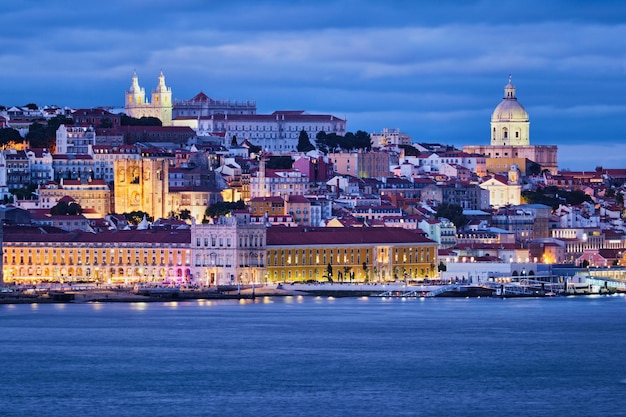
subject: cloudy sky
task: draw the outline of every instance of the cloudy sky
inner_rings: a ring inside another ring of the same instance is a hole
[[[348,130],[381,131],[384,127],[399,128],[417,141],[439,142],[453,145],[488,144],[490,115],[503,96],[503,89],[511,73],[518,97],[531,116],[531,144],[558,144],[560,168],[626,167],[626,3],[622,0],[431,1],[405,0],[318,0],[314,1],[252,0],[112,0],[101,2],[60,0],[50,1],[15,0],[4,4],[1,14],[0,104],[7,106],[31,103],[75,107],[122,106],[134,70],[147,94],[156,86],[159,73],[162,69],[175,99],[187,99],[202,91],[214,99],[256,100],[259,113],[290,109],[333,114],[348,119]]]

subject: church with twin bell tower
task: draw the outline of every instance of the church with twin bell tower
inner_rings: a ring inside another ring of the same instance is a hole
[[[146,100],[144,88],[140,87],[136,73],[133,74],[132,81],[130,88],[126,93],[125,106],[125,111],[126,115],[134,118],[149,117],[154,117],[160,119],[163,126],[172,126],[172,108],[173,108],[171,88],[167,87],[165,83],[165,78],[162,71],[161,71],[156,88],[152,91],[152,102]]]

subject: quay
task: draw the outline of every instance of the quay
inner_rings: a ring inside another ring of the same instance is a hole
[[[3,287],[0,293],[0,304],[49,303],[91,303],[180,301],[202,299],[214,300],[251,299],[259,297],[309,296],[332,297],[422,297],[426,298],[437,297],[541,297],[625,293],[625,288],[602,285],[574,285],[570,283],[547,283],[543,281],[526,279],[516,282],[484,282],[480,284],[440,282],[424,284],[382,283],[291,283],[218,286],[214,287],[140,286],[115,286],[103,287],[91,285],[53,285],[38,287]]]

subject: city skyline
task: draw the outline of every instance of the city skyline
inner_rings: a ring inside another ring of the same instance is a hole
[[[626,61],[626,46],[616,41],[626,35],[625,6],[618,1],[584,2],[526,2],[522,8],[513,2],[467,2],[447,1],[435,5],[407,2],[366,2],[331,0],[311,5],[280,1],[259,3],[246,1],[210,5],[197,0],[112,2],[95,14],[84,4],[65,1],[41,5],[19,0],[6,6],[0,20],[5,29],[0,74],[4,82],[0,102],[4,106],[28,104],[69,106],[74,108],[104,106],[121,107],[134,70],[147,93],[152,90],[162,69],[175,99],[187,99],[202,91],[214,99],[256,100],[259,113],[290,109],[328,113],[348,119],[347,130],[382,131],[383,127],[400,128],[416,141],[445,143],[459,147],[489,143],[489,120],[501,97],[510,73],[520,102],[528,111],[531,123],[530,143],[559,145],[559,168],[574,170],[624,166],[620,150],[626,150],[623,125]]]

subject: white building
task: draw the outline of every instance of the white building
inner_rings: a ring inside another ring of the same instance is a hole
[[[480,184],[479,186],[489,192],[489,203],[491,207],[498,208],[509,205],[514,206],[521,204],[521,186],[519,182],[519,171],[516,165],[512,165],[508,178],[500,175],[496,175]]]
[[[369,133],[373,144],[377,147],[395,146],[396,147],[399,145],[411,145],[411,137],[406,134],[401,132],[400,129],[384,128],[382,132],[377,132]]]
[[[116,160],[129,160],[127,159],[138,160],[142,158],[142,157],[137,147],[128,145],[126,146],[114,147],[106,145],[97,145],[92,148],[91,153],[93,160],[93,176],[97,179],[103,179],[108,183],[112,183],[114,180],[114,168]]]
[[[260,163],[261,168],[255,173],[250,176],[250,198],[276,196],[284,198],[291,195],[304,195],[309,193],[309,180],[307,176],[300,171],[291,169],[287,170],[281,170],[265,169],[263,161]]]
[[[193,224],[191,228],[191,238],[192,272],[194,281],[199,284],[208,285],[230,285],[259,283],[265,281],[266,228],[264,224],[253,224],[250,220],[250,212],[236,212],[233,217],[220,217],[215,224]]]
[[[57,130],[56,135],[56,149],[55,154],[59,154],[64,155],[68,154],[81,155],[85,155],[90,153],[90,147],[96,144],[96,135],[93,127],[77,126],[68,126],[61,124]]]
[[[265,151],[275,153],[287,153],[296,151],[300,132],[305,131],[308,135],[311,143],[315,144],[317,133],[322,131],[328,134],[334,133],[341,136],[346,134],[346,120],[330,115],[309,114],[303,111],[276,111],[271,114],[214,114],[202,117],[179,117],[173,120],[173,126],[186,126],[195,130],[197,136],[216,136],[223,137],[223,146],[230,146],[233,136],[236,136],[238,143],[247,140]]]
[[[31,183],[38,184],[43,184],[54,179],[53,158],[50,152],[46,149],[30,149],[26,151],[26,155],[29,161]]]
[[[468,169],[480,176],[486,175],[486,157],[482,155],[473,154],[457,151],[449,151],[441,153],[422,154],[418,156],[406,156],[400,159],[400,163],[409,163],[418,167],[424,172],[428,172],[439,171],[441,166],[445,164],[452,165],[458,165]]]

